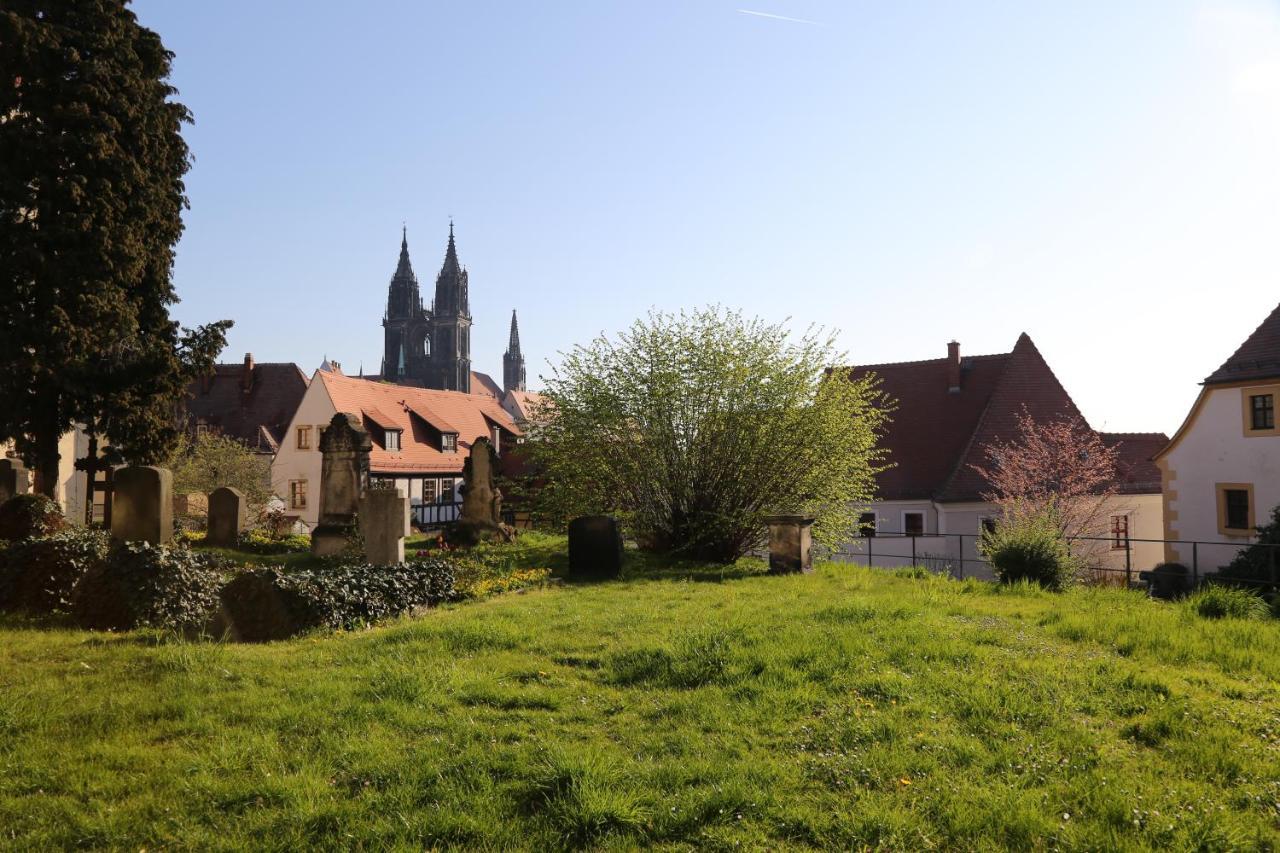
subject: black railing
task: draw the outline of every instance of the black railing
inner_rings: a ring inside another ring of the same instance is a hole
[[[1192,586],[1207,577],[1219,582],[1243,583],[1275,588],[1280,587],[1280,544],[1227,542],[1222,541],[1073,536],[1068,538],[1068,543],[1100,543],[1124,565],[1108,565],[1097,560],[1097,553],[1103,548],[1075,548],[1086,561],[1083,570],[1101,580],[1111,577],[1118,583],[1122,575],[1124,585],[1132,585],[1142,569],[1151,569],[1164,561],[1164,546],[1190,546],[1191,556],[1188,566]],[[872,567],[890,568],[914,566],[962,579],[967,576],[988,579],[994,578],[993,566],[977,549],[981,534],[942,533],[936,534],[914,534],[877,531],[874,536],[857,537],[831,554],[835,561],[864,563]],[[1225,573],[1227,564],[1240,552],[1251,547],[1261,547],[1267,554],[1267,566],[1262,575],[1233,577]],[[1134,545],[1161,545],[1162,551],[1160,559],[1148,565],[1137,565],[1134,556]],[[886,542],[877,555],[876,551],[877,539],[897,543],[894,548]],[[1214,559],[1215,548],[1225,559]],[[903,543],[909,539],[909,549]]]
[[[414,524],[420,528],[434,527],[447,525],[457,520],[462,506],[460,502],[449,502],[445,503],[424,503],[413,505],[411,509],[411,515]]]

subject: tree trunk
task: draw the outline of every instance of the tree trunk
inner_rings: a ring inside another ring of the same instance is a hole
[[[59,497],[59,470],[60,456],[58,448],[59,436],[57,429],[47,429],[38,436],[35,445],[35,490],[57,502]]]

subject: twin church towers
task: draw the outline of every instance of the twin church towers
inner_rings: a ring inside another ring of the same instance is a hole
[[[417,278],[411,266],[407,244],[407,230],[403,235],[398,265],[389,285],[387,305],[383,321],[385,345],[381,375],[384,380],[438,390],[472,391],[470,340],[472,317],[469,309],[468,272],[458,261],[452,222],[450,228],[444,262],[436,281],[434,298],[429,309],[423,306]],[[516,315],[513,310],[508,351],[503,356],[503,391],[525,391],[525,363],[520,347]]]

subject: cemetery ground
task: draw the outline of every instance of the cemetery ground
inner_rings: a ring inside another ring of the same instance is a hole
[[[550,586],[459,603],[367,630],[255,645],[183,640],[150,633],[96,634],[4,616],[0,629],[0,848],[346,848],[789,847],[1156,849],[1275,848],[1280,836],[1280,620],[1205,620],[1185,607],[1111,589],[1077,589],[1061,594],[824,564],[813,575],[767,576],[757,561],[719,569],[629,555],[623,581]],[[511,553],[512,567],[543,565],[564,549],[562,538],[534,537]]]

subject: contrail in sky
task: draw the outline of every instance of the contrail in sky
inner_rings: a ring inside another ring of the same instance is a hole
[[[821,26],[820,22],[809,20],[789,17],[765,12],[743,9],[736,9],[738,13],[770,19],[809,25],[816,25]]]

